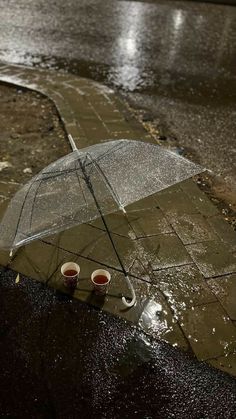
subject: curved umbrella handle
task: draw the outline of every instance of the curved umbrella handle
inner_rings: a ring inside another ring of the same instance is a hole
[[[136,295],[133,287],[130,281],[128,276],[125,276],[125,277],[127,281],[127,283],[132,295],[132,299],[129,303],[125,297],[122,297],[122,301],[125,306],[127,307],[131,307],[135,304],[136,300]]]

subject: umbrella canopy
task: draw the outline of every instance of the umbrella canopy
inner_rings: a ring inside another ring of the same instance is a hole
[[[37,239],[95,219],[101,216],[120,210],[124,211],[127,205],[146,197],[203,171],[201,167],[170,151],[156,145],[132,140],[118,140],[98,144],[79,150],[74,147],[74,151],[46,167],[19,190],[11,201],[0,225],[0,247],[7,249],[14,249]]]

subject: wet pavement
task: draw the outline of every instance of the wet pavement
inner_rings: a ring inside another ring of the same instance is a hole
[[[0,12],[1,22],[0,59],[9,62],[57,69],[62,68],[71,73],[97,80],[122,90],[132,105],[139,109],[147,108],[148,114],[144,117],[153,121],[156,128],[164,137],[173,137],[185,148],[187,153],[217,174],[221,174],[229,187],[233,191],[236,177],[235,170],[235,105],[236,87],[234,70],[236,53],[235,54],[236,9],[229,6],[189,2],[155,1],[77,1],[49,3],[45,1],[29,3],[22,1],[9,1],[7,8],[2,7]]]
[[[120,319],[94,309],[21,275],[21,280],[16,286],[15,281],[16,272],[1,269],[0,296],[0,315],[2,320],[0,350],[1,373],[0,388],[0,417],[20,419],[75,418],[135,418],[186,419],[215,418],[234,419],[236,415],[236,383],[233,378],[198,361],[163,342],[152,341],[147,335]]]
[[[137,304],[129,310],[125,309],[121,300],[122,295],[129,297],[130,293],[119,263],[100,219],[69,230],[57,235],[47,237],[42,241],[37,241],[19,250],[10,262],[8,253],[0,252],[0,260],[2,265],[8,266],[17,271],[94,306],[123,318],[140,327],[152,337],[164,340],[174,346],[196,355],[199,360],[204,360],[235,376],[236,354],[236,332],[234,300],[228,292],[235,294],[235,285],[236,259],[235,255],[236,239],[234,231],[223,219],[217,209],[191,179],[183,182],[127,207],[127,216],[118,213],[106,216],[106,221],[121,259],[132,280],[137,296]],[[38,90],[54,101],[66,131],[73,134],[78,147],[84,147],[108,139],[127,137],[131,139],[141,138],[155,143],[155,139],[148,134],[113,91],[99,84],[75,76],[2,64],[0,68],[0,79],[6,82]],[[108,295],[102,299],[94,296],[89,279],[92,271],[105,266],[112,273],[112,279]],[[70,292],[64,287],[60,272],[60,265],[70,260],[77,262],[81,267],[81,278],[75,291]],[[1,186],[1,194],[3,201],[1,208],[2,214],[6,207],[9,197],[13,192],[11,175],[9,179],[9,192],[5,181]]]
[[[129,294],[118,265],[99,222],[33,244],[19,251],[9,266],[16,271],[1,271],[2,316],[4,320],[0,350],[3,368],[1,384],[1,417],[72,418],[76,415],[82,417],[116,417],[205,418],[235,417],[235,379],[208,366],[210,365],[236,376],[236,321],[234,304],[236,262],[235,255],[235,234],[213,205],[191,180],[129,208],[127,223],[118,216],[109,218],[109,226],[137,292],[138,303],[133,310],[123,310],[120,297]],[[67,131],[72,133],[80,147],[111,138],[139,138],[155,142],[111,90],[75,77],[71,73],[90,77],[121,89],[134,107],[148,109],[145,119],[153,121],[164,136],[174,137],[191,152],[195,159],[224,175],[229,185],[234,176],[234,108],[235,80],[233,70],[235,62],[235,9],[230,7],[174,2],[70,2],[65,5],[57,2],[49,6],[47,2],[27,4],[11,1],[7,10],[2,8],[0,55],[3,60],[37,66],[67,69],[71,74],[34,72],[1,64],[1,80],[39,90],[54,101]],[[105,265],[112,273],[113,282],[107,297],[102,301],[93,296],[88,280],[92,270]],[[79,261],[83,274],[72,299],[62,283],[58,268],[67,259]],[[11,193],[1,184],[1,212]],[[8,265],[8,255],[1,253],[1,265]],[[24,274],[42,283],[27,280]],[[185,350],[185,354],[175,347]]]

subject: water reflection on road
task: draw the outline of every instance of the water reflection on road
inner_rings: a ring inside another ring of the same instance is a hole
[[[235,112],[236,81],[235,77],[236,51],[235,35],[236,31],[236,9],[229,6],[187,2],[139,1],[79,1],[71,0],[65,4],[61,1],[50,4],[45,0],[39,3],[34,0],[29,4],[23,0],[19,1],[11,0],[6,8],[1,8],[0,13],[1,19],[0,60],[57,69],[62,68],[79,75],[92,78],[123,90],[131,103],[140,108],[147,108],[166,135],[172,135],[204,165],[219,174],[221,173],[230,185],[236,178],[235,159]]]

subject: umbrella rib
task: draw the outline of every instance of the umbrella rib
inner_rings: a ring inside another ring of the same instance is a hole
[[[95,204],[101,217],[105,228],[109,238],[112,246],[114,250],[117,257],[118,261],[125,276],[126,277],[128,276],[127,272],[124,266],[120,256],[117,250],[114,242],[110,232],[104,216],[103,215],[102,211],[96,197],[93,187],[84,167],[79,157],[79,162],[82,172],[83,172],[85,181],[87,184],[91,194],[95,202]]]
[[[85,203],[88,208],[88,204],[82,187],[80,178],[78,172],[78,168],[76,168],[76,163],[78,163],[78,160],[75,161],[75,166],[76,174],[79,184],[80,189],[81,189],[84,200]]]
[[[33,209],[36,199],[38,191],[43,181],[48,179],[48,178],[42,178],[44,179],[40,179],[39,182],[38,186],[35,192],[35,194],[32,205],[32,209],[30,219],[30,229],[32,225],[33,213]],[[88,206],[80,181],[79,176],[77,172],[76,163],[78,161],[75,161],[75,168],[72,170],[70,171],[76,172],[77,177],[79,182],[80,190],[81,188],[82,193],[86,206]],[[66,219],[69,217],[63,216]],[[49,179],[54,177],[52,175]],[[64,170],[63,172],[65,172]]]
[[[37,193],[38,193],[38,189],[39,189],[44,179],[41,179],[35,192],[35,194],[32,204],[32,208],[30,218],[30,229],[31,229],[33,217],[33,210],[36,199]]]
[[[63,170],[57,170],[59,171],[54,170],[53,172],[41,172],[41,176],[43,176],[44,174],[51,175],[47,177],[43,177],[43,180],[51,179],[51,178],[55,177],[69,173],[73,173],[73,172],[78,169],[67,169]],[[38,180],[40,180],[39,178]]]
[[[110,149],[102,154],[96,158],[96,160],[97,162],[104,158],[104,156],[109,156],[112,152],[116,152],[121,149],[125,147],[126,145],[127,144],[121,145],[116,145],[111,149]],[[89,166],[93,163],[91,162],[86,165]],[[89,154],[89,152],[86,153]]]
[[[13,241],[14,244],[14,241],[17,235],[18,231],[21,218],[21,217],[25,204],[26,201],[29,193],[34,183],[33,181],[30,186],[23,201],[20,212],[18,219],[17,226],[16,224],[16,229]]]
[[[123,206],[117,193],[114,189],[109,181],[109,180],[101,168],[97,163],[92,157],[89,153],[87,153],[88,157],[91,159],[91,163],[92,162],[103,177],[105,180],[105,185],[107,188],[111,193],[116,202],[118,203],[119,207],[123,207]]]
[[[66,173],[72,173],[76,170],[79,170],[76,168],[74,169],[56,170],[52,171],[54,172],[48,171],[43,171],[43,174],[41,171],[41,175],[54,175],[55,173],[55,176],[62,175]],[[97,158],[97,161],[101,160],[104,156],[108,156],[111,152],[117,151],[126,146],[124,145],[115,145],[112,149],[104,153]],[[86,165],[89,166],[94,162],[91,162]],[[47,180],[47,177],[45,177],[43,178],[46,180]],[[50,178],[54,176],[49,176],[48,178]]]
[[[75,168],[73,169],[58,170],[50,171],[45,171],[41,172],[41,176],[43,176],[43,180],[51,179],[49,178],[60,176],[69,173],[73,173],[79,169]],[[114,152],[114,150],[117,151],[126,146],[124,145],[115,145],[112,149],[104,153],[97,158],[97,161],[101,160],[104,156],[109,156],[110,153]],[[87,167],[94,163],[93,158],[91,162],[87,164]],[[39,181],[42,179],[37,179],[34,181]],[[50,175],[47,177],[43,175],[45,175]],[[89,154],[88,152],[87,154]]]

